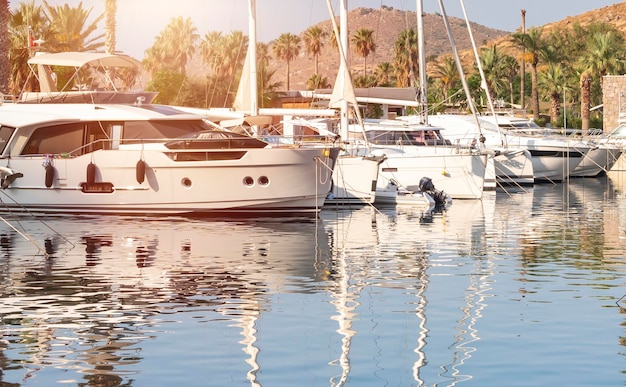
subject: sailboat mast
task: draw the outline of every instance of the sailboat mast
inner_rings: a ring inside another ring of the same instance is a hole
[[[503,137],[502,133],[498,124],[497,117],[490,93],[488,86],[487,88],[486,76],[485,76],[480,57],[475,42],[470,22],[465,7],[464,0],[460,0],[464,16],[472,46],[475,58],[481,79],[481,86],[485,91],[487,98],[488,103],[498,129],[498,133],[500,137],[501,144],[505,146],[505,137]],[[479,131],[482,136],[482,130],[478,119],[475,114],[476,123]],[[468,94],[468,100],[470,97]]]
[[[340,81],[342,82],[341,89],[345,91],[345,82],[347,82],[345,75],[347,70],[348,62],[348,29],[347,6],[347,0],[340,0],[340,17],[339,32],[342,51],[345,60],[341,61],[340,66],[346,66],[338,73],[341,74]],[[342,129],[345,133],[341,134],[346,136],[344,140],[347,140],[349,120],[348,119],[348,101],[344,98],[342,98],[340,107],[341,111],[340,118],[340,124]],[[355,106],[355,110],[359,107]]]
[[[257,84],[256,61],[256,0],[248,0],[249,6],[249,33],[248,52],[250,63],[249,69],[250,73],[250,113],[253,116],[258,115],[257,94]]]
[[[416,0],[417,4],[416,4],[418,44],[418,55],[420,87],[420,92],[419,96],[421,120],[427,125],[428,124],[427,79],[426,68],[425,45],[423,19],[423,0]]]
[[[462,65],[458,52],[450,26],[448,20],[444,5],[442,0],[438,0],[440,7],[444,23],[449,39],[453,53],[458,72],[461,79],[463,89],[467,97],[467,103],[475,117],[477,117],[477,111],[468,86],[467,81],[465,77]]]

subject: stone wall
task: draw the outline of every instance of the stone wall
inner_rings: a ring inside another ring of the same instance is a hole
[[[626,113],[626,76],[611,76],[603,76],[603,132],[608,133],[618,126],[618,118],[621,112]]]

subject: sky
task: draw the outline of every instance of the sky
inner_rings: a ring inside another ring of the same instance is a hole
[[[145,50],[152,46],[155,40],[171,19],[179,16],[191,18],[201,37],[210,31],[221,31],[227,34],[233,31],[242,31],[247,35],[248,27],[248,0],[117,0],[117,36],[116,49],[139,59],[143,59]],[[462,0],[469,20],[488,27],[512,32],[521,26],[521,9],[526,10],[526,28],[538,26],[557,21],[595,9],[622,2],[617,0]],[[256,0],[257,14],[257,41],[268,42],[287,32],[299,34],[313,24],[329,19],[328,7],[325,0]],[[379,9],[382,5],[397,9],[416,11],[416,0],[348,0],[348,9],[363,7]],[[104,0],[46,0],[51,6],[67,4],[75,8],[82,1],[83,9],[92,9],[91,14],[92,20],[104,12]],[[464,18],[461,0],[441,0],[448,16]],[[442,13],[439,0],[423,0],[424,13]],[[11,9],[17,8],[23,0],[10,0]],[[339,12],[339,0],[331,0],[335,13]],[[104,33],[104,20],[99,25],[100,33]],[[41,4],[42,0],[35,0],[36,4]]]

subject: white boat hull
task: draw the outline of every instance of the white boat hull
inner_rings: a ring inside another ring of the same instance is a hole
[[[480,199],[483,193],[487,158],[486,154],[455,153],[453,148],[441,148],[429,150],[425,147],[415,147],[415,153],[399,153],[395,150],[382,147],[373,147],[373,152],[381,152],[387,154],[387,159],[382,163],[377,186],[384,189],[390,181],[394,180],[409,191],[418,191],[419,182],[422,177],[430,177],[437,190],[442,190],[453,199]]]
[[[563,181],[571,174],[582,160],[584,154],[575,150],[565,151],[563,147],[552,147],[548,145],[542,146],[529,145],[528,148],[532,156],[533,169],[535,182],[548,181]]]
[[[376,185],[379,173],[379,166],[381,158],[341,156],[337,158],[333,174],[333,183],[330,193],[326,199],[325,204],[369,204],[374,203],[376,195]]]
[[[155,150],[101,150],[78,157],[52,159],[55,174],[50,188],[45,186],[46,172],[42,164],[46,160],[43,156],[15,157],[2,163],[23,174],[0,193],[4,208],[34,212],[63,213],[167,214],[232,214],[263,214],[315,214],[320,210],[329,191],[332,171],[325,166],[333,164],[328,149],[318,148],[246,149],[242,158],[237,159],[197,161],[175,161],[164,152]],[[87,180],[87,167],[92,162],[96,165],[95,183],[85,189],[81,187]],[[146,162],[145,179],[141,184],[137,178],[137,162],[142,159]],[[181,157],[195,152],[171,152]]]
[[[619,147],[607,144],[599,144],[596,148],[592,148],[583,158],[579,165],[575,169],[571,175],[575,177],[594,177],[606,172],[612,168],[622,154],[621,148],[620,150]]]
[[[494,161],[494,166],[497,184],[502,185],[532,185],[534,182],[534,171],[532,157],[529,151],[524,149],[519,149],[505,148],[498,151],[497,155],[493,157]]]

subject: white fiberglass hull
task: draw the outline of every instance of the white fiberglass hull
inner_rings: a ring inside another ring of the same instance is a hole
[[[490,162],[494,164],[492,168],[488,168],[486,178],[485,187],[494,188],[498,185],[531,185],[535,182],[531,154],[523,147],[516,147],[502,146],[502,135],[497,131],[488,129],[478,130],[474,116],[447,114],[429,116],[429,123],[444,128],[443,134],[451,143],[470,148],[476,148],[479,143],[478,139],[482,136],[485,140],[479,148],[495,155]]]
[[[42,156],[22,156],[0,161],[0,167],[8,167],[22,175],[0,192],[4,208],[34,212],[65,213],[163,214],[250,215],[280,214],[285,215],[316,214],[321,208],[330,189],[332,171],[326,167],[331,164],[339,149],[309,148],[288,148],[228,149],[220,152],[220,157],[207,156],[211,152],[199,152],[191,150],[131,149],[102,150],[76,157],[46,159]],[[41,165],[45,162],[51,162],[54,169],[50,187],[46,187],[46,169]],[[87,170],[90,163],[95,165],[95,180],[87,185]],[[145,173],[138,177],[137,166],[139,160],[145,161]],[[239,157],[230,157],[236,151]]]
[[[531,153],[524,149],[505,148],[498,151],[498,154],[493,157],[494,161],[494,166],[497,184],[502,185],[532,185],[534,182],[534,171]]]
[[[483,193],[487,160],[487,154],[468,153],[458,152],[454,148],[438,147],[410,146],[398,147],[372,146],[373,153],[383,153],[388,157],[382,162],[377,187],[384,189],[393,179],[401,187],[411,191],[417,191],[421,177],[430,177],[437,190],[442,190],[453,199],[480,199]]]
[[[562,181],[569,177],[580,163],[585,155],[589,152],[590,147],[579,143],[545,137],[530,137],[514,135],[507,135],[508,144],[513,146],[526,148],[530,153],[532,157],[534,180],[535,182],[548,181]]]
[[[333,182],[331,191],[326,200],[325,204],[363,204],[374,203],[375,199],[376,185],[379,173],[379,166],[381,159],[377,158],[354,156],[340,156],[337,159],[333,174]]]
[[[598,146],[592,149],[584,156],[582,160],[570,176],[579,177],[594,177],[610,170],[620,157],[622,153],[621,149],[617,146],[608,144],[598,144]]]

